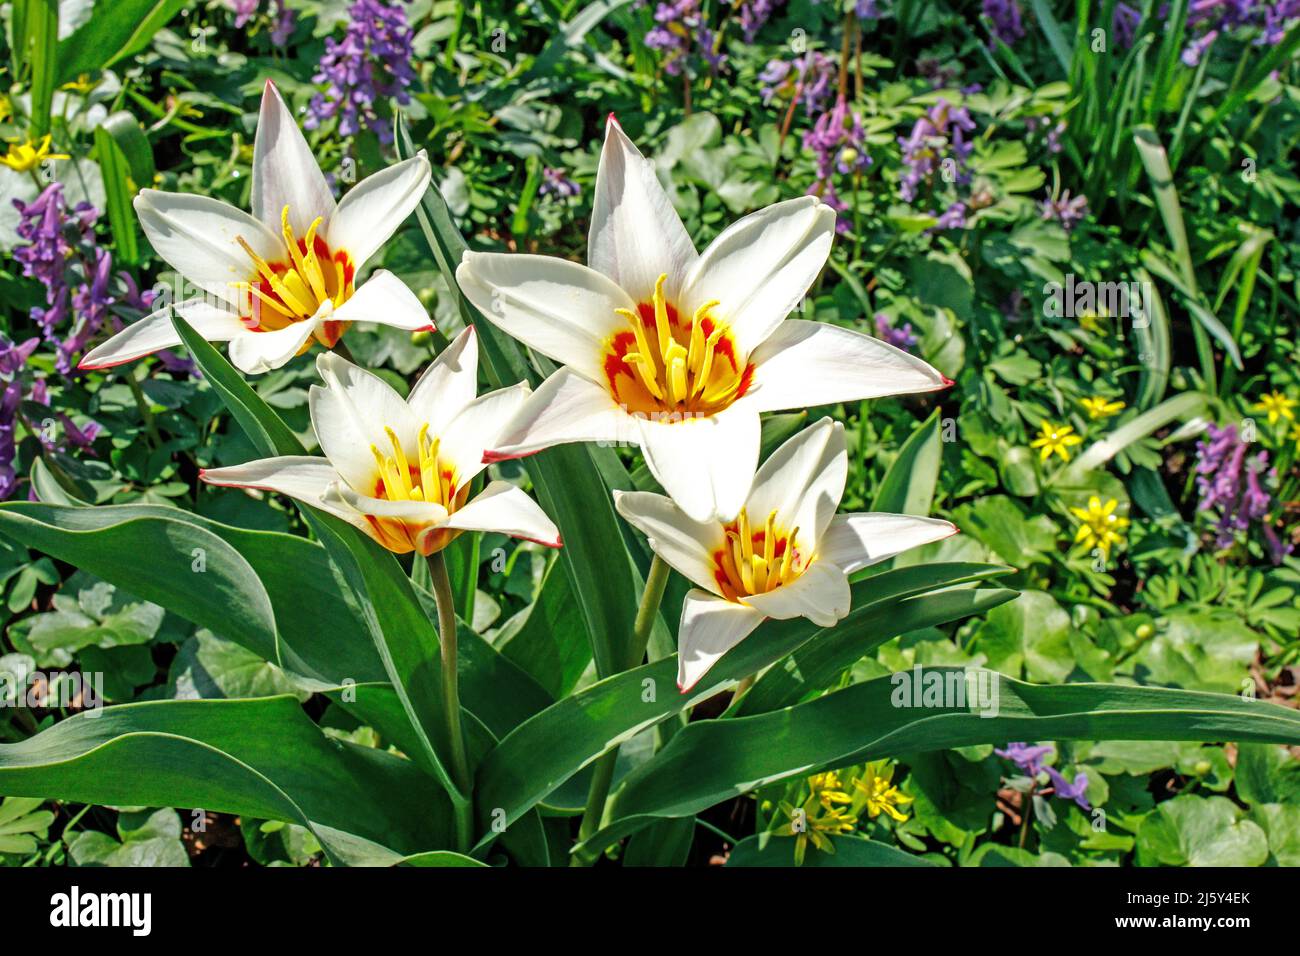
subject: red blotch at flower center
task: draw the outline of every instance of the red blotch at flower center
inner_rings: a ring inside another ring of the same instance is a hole
[[[270,262],[257,254],[241,236],[238,241],[252,261],[253,273],[249,281],[235,284],[237,288],[248,293],[247,309],[243,317],[245,325],[252,331],[266,332],[280,330],[293,323],[313,318],[327,302],[331,311],[349,300],[354,291],[355,265],[345,250],[332,251],[326,241],[317,234],[323,218],[314,220],[304,237],[297,237],[288,221],[289,209],[287,205],[282,211],[283,257]],[[350,323],[326,319],[313,334],[325,347],[333,347]]]
[[[751,525],[746,510],[742,509],[735,520],[724,526],[725,542],[713,554],[715,579],[724,597],[732,601],[740,601],[745,597],[770,592],[797,579],[809,563],[798,547],[798,527],[787,533],[776,524],[776,511],[769,514],[764,524],[755,528]]]
[[[630,412],[654,416],[684,416],[709,415],[722,411],[747,392],[752,380],[753,366],[738,356],[735,340],[726,326],[714,318],[710,311],[719,304],[715,301],[703,304],[688,319],[662,294],[667,275],[660,275],[651,301],[639,303],[636,310],[618,309],[628,328],[615,334],[607,342],[603,366],[610,395]]]

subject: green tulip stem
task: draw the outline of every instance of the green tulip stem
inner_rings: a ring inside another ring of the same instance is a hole
[[[449,739],[452,782],[460,793],[451,795],[456,819],[457,842],[462,853],[469,849],[472,839],[473,822],[470,796],[472,786],[462,725],[458,683],[458,658],[457,625],[453,593],[442,551],[437,551],[427,557],[432,589],[437,604],[441,665],[442,699],[445,723]]]
[[[669,565],[656,554],[653,559],[646,580],[645,588],[634,623],[633,638],[627,667],[636,667],[643,658],[653,624],[658,612],[669,574]],[[618,747],[614,747],[596,761],[585,809],[579,830],[579,843],[584,842],[596,833],[602,821],[618,755]],[[576,851],[570,858],[570,865],[575,867],[588,866],[595,862],[595,855]]]

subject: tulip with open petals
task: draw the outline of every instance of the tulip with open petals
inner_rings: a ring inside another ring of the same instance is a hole
[[[463,531],[493,531],[559,548],[560,532],[535,502],[521,488],[504,481],[490,481],[478,495],[470,499],[471,481],[484,469],[483,454],[530,393],[525,382],[476,397],[477,338],[470,327],[437,357],[404,400],[385,381],[330,352],[317,357],[317,365],[325,386],[312,386],[309,396],[312,423],[325,457],[287,456],[203,471],[200,478],[213,485],[253,488],[281,493],[347,520],[393,552],[430,555],[444,548]]]
[[[205,295],[169,305],[130,325],[86,355],[80,368],[97,369],[122,364],[181,343],[169,317],[172,308],[208,341],[228,341],[231,362],[247,373],[261,373],[281,366],[316,342],[331,349],[353,321],[370,321],[412,331],[433,328],[417,297],[394,274],[380,269],[358,286],[357,274],[416,207],[430,180],[430,165],[423,153],[366,178],[336,203],[314,156],[276,88],[268,81],[264,92],[254,148],[251,190],[252,214],[205,196],[142,190],[133,203],[145,233],[162,259]]]
[[[761,412],[936,390],[952,384],[926,362],[870,336],[831,324],[786,320],[825,265],[835,232],[836,212],[812,195],[781,202],[742,218],[726,229],[699,255],[651,166],[611,118],[599,164],[586,266],[554,257],[467,252],[456,274],[462,290],[490,321],[533,349],[565,365],[541,385],[492,456],[516,458],[562,442],[593,441],[639,444],[654,476],[690,518],[735,517],[758,462]]]
[[[668,497],[646,492],[615,493],[617,511],[647,536],[651,548],[664,561],[698,586],[685,597],[678,634],[679,686],[684,692],[693,687],[721,656],[755,630],[765,618],[785,619],[803,616],[822,627],[832,627],[850,611],[849,574],[914,547],[945,538],[958,531],[949,521],[887,513],[835,514],[847,479],[847,457],[842,424],[827,417],[785,442],[760,468],[735,519],[695,521]]]

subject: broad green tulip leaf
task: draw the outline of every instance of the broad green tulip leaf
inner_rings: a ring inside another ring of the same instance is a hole
[[[834,853],[821,852],[809,845],[801,867],[930,867],[935,865],[925,859],[885,843],[858,836],[846,835],[832,838]],[[726,867],[794,867],[795,838],[768,834],[755,834],[740,841],[729,855]]]
[[[396,865],[408,867],[451,868],[485,868],[487,864],[468,856],[452,851],[429,851],[404,857],[396,861]]]
[[[185,0],[98,0],[90,19],[58,44],[57,60],[59,84],[75,81],[81,74],[94,74],[145,48],[156,33],[186,5]]]
[[[683,711],[745,677],[754,674],[811,641],[827,638],[832,632],[799,618],[784,621],[770,620],[724,656],[688,694],[676,691],[677,660],[675,654],[606,678],[559,701],[517,727],[482,761],[477,772],[476,803],[484,829],[488,825],[487,808],[502,808],[507,824],[543,799],[602,753],[634,737],[637,733]],[[889,571],[853,585],[854,615],[865,614],[872,607],[972,580],[972,576],[1007,570],[995,566],[972,564],[938,564]]]
[[[84,712],[17,744],[0,744],[0,794],[35,796],[103,805],[193,808],[293,822],[308,827],[336,860],[348,863],[392,863],[399,857],[448,843],[448,809],[440,794],[410,762],[383,752],[329,739],[310,721],[292,696],[270,698],[209,701],[155,701]]]
[[[1018,592],[1008,589],[989,588],[953,590],[900,601],[873,605],[860,613],[855,612],[817,641],[811,641],[760,677],[734,708],[736,717],[769,711],[795,703],[832,686],[846,670],[881,644],[899,635],[960,620],[1006,604],[1016,598]]]
[[[557,558],[547,569],[540,593],[534,602],[505,624],[494,640],[494,645],[502,655],[519,666],[539,682],[554,699],[565,696],[572,690],[592,659],[591,644],[587,638],[584,621],[573,597],[568,577]]]
[[[270,660],[277,661],[275,611],[260,578],[239,549],[208,528],[158,512],[188,513],[156,506],[110,506],[90,508],[11,502],[0,505],[0,530],[25,545],[68,562],[143,599],[158,604],[202,626],[218,631]]]
[[[870,511],[926,516],[930,514],[942,456],[939,410],[937,410],[907,438],[894,461],[890,466],[872,502]]]
[[[989,693],[980,699],[957,700],[951,690],[940,706],[912,706],[925,701],[911,671],[867,681],[790,708],[739,720],[697,721],[686,726],[650,761],[633,770],[612,797],[604,829],[593,836],[585,850],[597,851],[660,817],[685,817],[752,789],[800,775],[886,757],[1013,740],[1171,740],[1300,742],[1300,713],[1260,701],[1201,692],[1104,684],[1032,685],[981,669],[924,668],[934,681],[953,681],[952,687],[981,686]]]

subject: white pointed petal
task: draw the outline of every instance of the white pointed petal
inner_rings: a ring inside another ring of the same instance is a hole
[[[756,368],[750,394],[762,412],[808,407],[887,396],[937,391],[953,383],[920,358],[865,334],[828,324],[799,320],[785,321],[749,358]]]
[[[644,158],[611,115],[608,122],[597,174],[588,249],[588,264],[626,290],[635,300],[650,302],[658,276],[665,273],[670,277],[664,287],[669,300],[675,299],[684,276],[698,257],[693,243],[658,178],[652,163]]]
[[[358,492],[343,481],[336,481],[326,491],[326,500],[343,502],[360,514],[382,518],[393,519],[417,526],[427,526],[430,531],[446,524],[447,510],[439,504],[413,500],[391,500],[378,498]]]
[[[326,181],[301,131],[273,83],[268,81],[264,89],[255,141],[252,173],[251,202],[253,215],[278,232],[282,221],[282,210],[287,205],[290,211],[289,221],[297,236],[304,236],[315,218],[322,217],[327,231],[336,205]]]
[[[505,429],[512,422],[532,392],[526,382],[481,395],[458,412],[452,420],[435,433],[441,440],[439,455],[457,467],[457,483],[462,486],[486,467],[484,460],[485,453],[496,448]]]
[[[649,469],[668,494],[688,516],[701,522],[716,518],[726,521],[734,518],[744,503],[754,476],[761,440],[759,416],[751,404],[742,398],[718,414],[672,421],[667,419],[637,418],[636,423],[641,433],[641,445]]]
[[[701,306],[716,299],[720,304],[710,312],[733,330],[741,355],[747,355],[770,335],[799,303],[826,263],[834,236],[836,216],[833,210],[810,196],[780,202],[742,218],[724,230],[702,254],[688,275],[679,303],[682,313],[690,315]]]
[[[329,222],[325,237],[332,250],[346,249],[359,270],[372,255],[380,249],[417,206],[428,187],[431,174],[430,163],[422,150],[418,155],[382,170],[361,181],[342,198]]]
[[[306,456],[285,456],[259,460],[236,466],[201,470],[200,477],[205,483],[225,487],[249,488],[279,493],[330,512],[355,523],[356,513],[325,501],[325,493],[330,484],[338,480],[338,474],[325,458]]]
[[[817,548],[817,561],[837,565],[847,574],[895,556],[909,549],[950,537],[958,532],[958,528],[950,522],[941,519],[886,513],[853,513],[835,516]]]
[[[585,266],[554,257],[467,252],[457,271],[457,280],[468,299],[495,325],[524,344],[562,364],[569,365],[593,381],[604,382],[604,360],[607,341],[628,324],[615,310],[636,308],[626,293],[608,278]]]
[[[851,603],[851,592],[845,572],[835,565],[815,560],[798,578],[767,593],[745,597],[745,603],[767,616],[776,619],[786,619],[803,616],[811,620],[820,627],[831,627],[848,614]]]
[[[309,404],[312,422],[321,449],[346,482],[354,489],[368,495],[375,491],[378,472],[372,446],[391,455],[391,442],[384,428],[392,428],[399,437],[408,460],[419,461],[416,443],[418,424],[404,400],[383,380],[331,352],[318,356],[317,367],[325,386],[311,386],[309,393]]]
[[[524,539],[549,547],[560,547],[562,543],[558,529],[542,510],[540,506],[521,489],[505,481],[493,481],[488,484],[482,492],[448,518],[445,527],[474,531],[497,532]]]
[[[136,197],[133,205],[145,233],[157,253],[188,281],[205,291],[237,306],[247,301],[247,293],[237,291],[232,284],[246,282],[256,276],[256,265],[237,240],[243,238],[259,256],[271,262],[284,257],[283,241],[260,222],[235,207],[209,197],[144,189]]]
[[[715,575],[716,564],[712,554],[722,547],[725,539],[722,527],[717,521],[701,522],[691,519],[670,499],[661,495],[643,492],[623,492],[617,490],[613,492],[616,509],[625,519],[646,536],[652,550],[677,571],[700,587],[716,594],[719,588]]]
[[[827,417],[796,434],[774,451],[758,470],[746,503],[750,523],[758,527],[774,510],[778,517],[778,524],[788,532],[799,529],[798,543],[811,554],[836,511],[842,498],[847,477],[847,456],[843,425]]]
[[[763,614],[749,607],[731,602],[704,591],[694,589],[688,592],[683,602],[682,613],[678,634],[678,654],[679,658],[678,687],[684,693],[693,688],[714,664],[728,651],[755,630],[764,618]]]
[[[444,426],[474,400],[477,389],[478,343],[474,326],[467,326],[431,363],[410,391],[406,400],[417,420],[429,423],[432,433],[440,436]]]
[[[181,342],[171,320],[171,307],[165,307],[130,325],[85,355],[79,364],[80,369],[101,369],[120,365],[158,351],[179,346]],[[248,331],[236,314],[216,307],[200,298],[176,304],[175,310],[191,324],[202,337],[209,341],[227,341]]]
[[[434,328],[432,321],[417,297],[401,279],[387,270],[376,270],[356,289],[351,297],[332,312],[331,320],[350,322],[356,321],[376,323],[408,331],[428,331]]]
[[[300,353],[320,324],[320,320],[315,318],[292,323],[279,330],[266,332],[245,330],[242,334],[231,338],[228,351],[232,364],[247,374],[260,374],[281,367]]]
[[[495,447],[487,449],[486,457],[490,462],[530,455],[550,446],[574,442],[597,442],[615,445],[640,443],[640,434],[635,421],[612,398],[607,391],[568,368],[561,368],[544,381],[540,387],[527,398],[512,421],[502,432]]]

